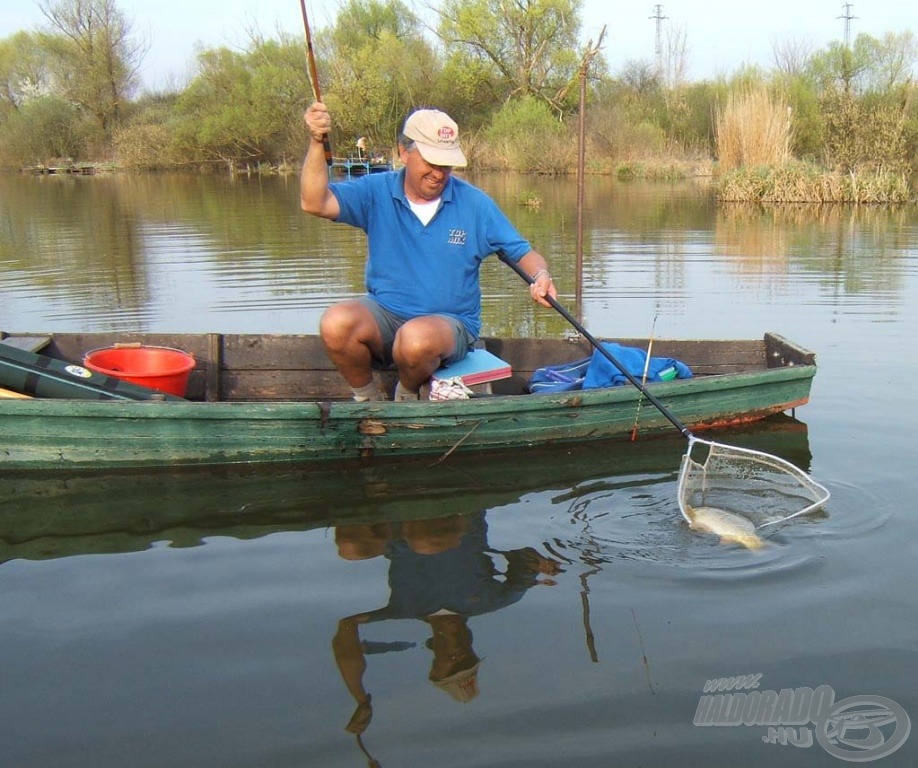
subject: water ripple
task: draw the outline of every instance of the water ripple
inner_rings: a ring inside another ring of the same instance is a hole
[[[819,511],[760,532],[767,545],[760,550],[750,551],[738,544],[721,544],[717,537],[689,530],[678,508],[676,478],[671,474],[655,476],[626,476],[593,485],[568,499],[556,499],[554,503],[566,505],[563,513],[553,515],[544,548],[570,564],[577,563],[599,569],[609,565],[641,566],[643,576],[668,580],[675,577],[721,581],[726,580],[776,578],[818,567],[822,556],[815,541],[832,516],[832,511]],[[846,535],[859,535],[859,529],[850,529]]]

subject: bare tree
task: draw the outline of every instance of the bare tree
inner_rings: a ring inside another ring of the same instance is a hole
[[[655,63],[647,59],[639,60],[632,59],[625,62],[619,76],[624,86],[638,95],[648,95],[659,89],[661,85]]]
[[[146,52],[146,44],[132,36],[132,23],[117,6],[114,0],[42,0],[37,5],[50,24],[42,37],[42,44],[54,57],[55,88],[84,112],[94,117],[105,138],[110,137],[112,129],[120,121],[124,106],[137,83],[139,67]]]
[[[664,59],[664,66],[663,75],[666,85],[672,88],[677,88],[686,80],[688,61],[688,51],[686,41],[686,33],[684,27],[668,26],[665,36],[663,53]]]
[[[776,71],[780,74],[788,77],[803,74],[809,65],[814,51],[813,45],[808,41],[795,38],[779,41],[775,39],[772,43],[772,59]]]

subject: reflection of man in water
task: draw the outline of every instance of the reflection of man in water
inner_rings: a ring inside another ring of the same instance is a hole
[[[485,513],[403,523],[391,529],[388,525],[340,526],[335,533],[340,557],[356,560],[384,555],[390,560],[389,575],[390,599],[386,607],[341,619],[332,646],[341,675],[358,705],[346,729],[360,735],[372,720],[371,695],[364,689],[365,647],[359,636],[359,625],[393,619],[418,619],[428,624],[432,634],[426,645],[434,654],[428,678],[458,701],[468,702],[478,694],[477,673],[481,661],[472,648],[472,633],[467,624],[468,617],[495,611],[518,601],[531,586],[554,582],[537,580],[540,574],[558,574],[559,564],[528,547],[499,553],[488,546]],[[507,560],[507,569],[501,574],[491,555],[500,554]]]

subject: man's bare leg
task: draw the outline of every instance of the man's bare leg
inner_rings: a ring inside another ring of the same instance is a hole
[[[397,332],[393,346],[393,358],[399,372],[399,390],[397,398],[416,399],[419,388],[441,364],[442,360],[452,354],[455,348],[455,339],[452,326],[444,318],[436,316],[423,316],[408,321]]]
[[[373,314],[366,306],[356,301],[349,301],[331,306],[324,314],[320,323],[320,333],[328,356],[360,399],[371,399],[370,390],[373,384],[372,361],[374,356],[381,357],[383,350],[382,337]]]

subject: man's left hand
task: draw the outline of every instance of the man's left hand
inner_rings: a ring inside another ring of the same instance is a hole
[[[556,297],[557,292],[550,274],[545,270],[541,270],[535,277],[534,281],[530,284],[530,292],[532,299],[543,306],[551,307],[551,303],[546,298],[546,296]]]

